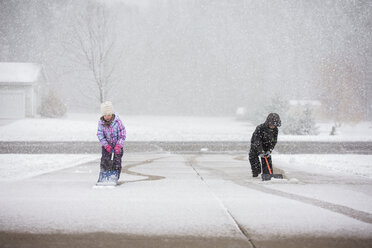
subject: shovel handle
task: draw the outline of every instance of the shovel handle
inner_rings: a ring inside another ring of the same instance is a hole
[[[269,170],[270,175],[272,175],[272,171],[271,170],[266,156],[264,156],[268,170]]]

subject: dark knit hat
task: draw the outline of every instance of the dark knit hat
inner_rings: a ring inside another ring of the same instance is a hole
[[[281,122],[280,117],[277,113],[270,113],[267,118],[265,123],[268,125],[272,125],[276,127],[280,127],[281,126]]]

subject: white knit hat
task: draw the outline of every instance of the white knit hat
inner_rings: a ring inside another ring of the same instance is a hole
[[[103,102],[101,105],[101,111],[102,115],[110,115],[114,113],[114,111],[112,103],[109,101],[105,101],[107,102]]]

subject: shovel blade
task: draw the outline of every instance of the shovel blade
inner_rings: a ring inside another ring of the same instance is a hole
[[[272,177],[278,179],[283,179],[283,175],[281,174],[273,174]]]
[[[266,181],[271,180],[272,175],[270,174],[262,174],[261,177],[262,177],[262,181]]]
[[[263,181],[267,181],[272,179],[271,178],[279,179],[283,179],[283,175],[281,174],[262,174],[261,176]]]

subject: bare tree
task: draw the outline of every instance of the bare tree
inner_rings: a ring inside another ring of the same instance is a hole
[[[117,65],[121,58],[121,52],[117,51],[119,46],[117,46],[116,41],[114,17],[112,12],[106,5],[95,2],[90,2],[85,9],[84,13],[80,13],[76,18],[76,22],[73,26],[73,37],[71,41],[67,46],[67,51],[73,63],[74,69],[79,68],[78,74],[82,77],[82,81],[89,83],[89,89],[93,83],[95,91],[93,95],[85,90],[80,91],[82,95],[103,102],[112,96],[111,92],[117,81],[115,70]]]

